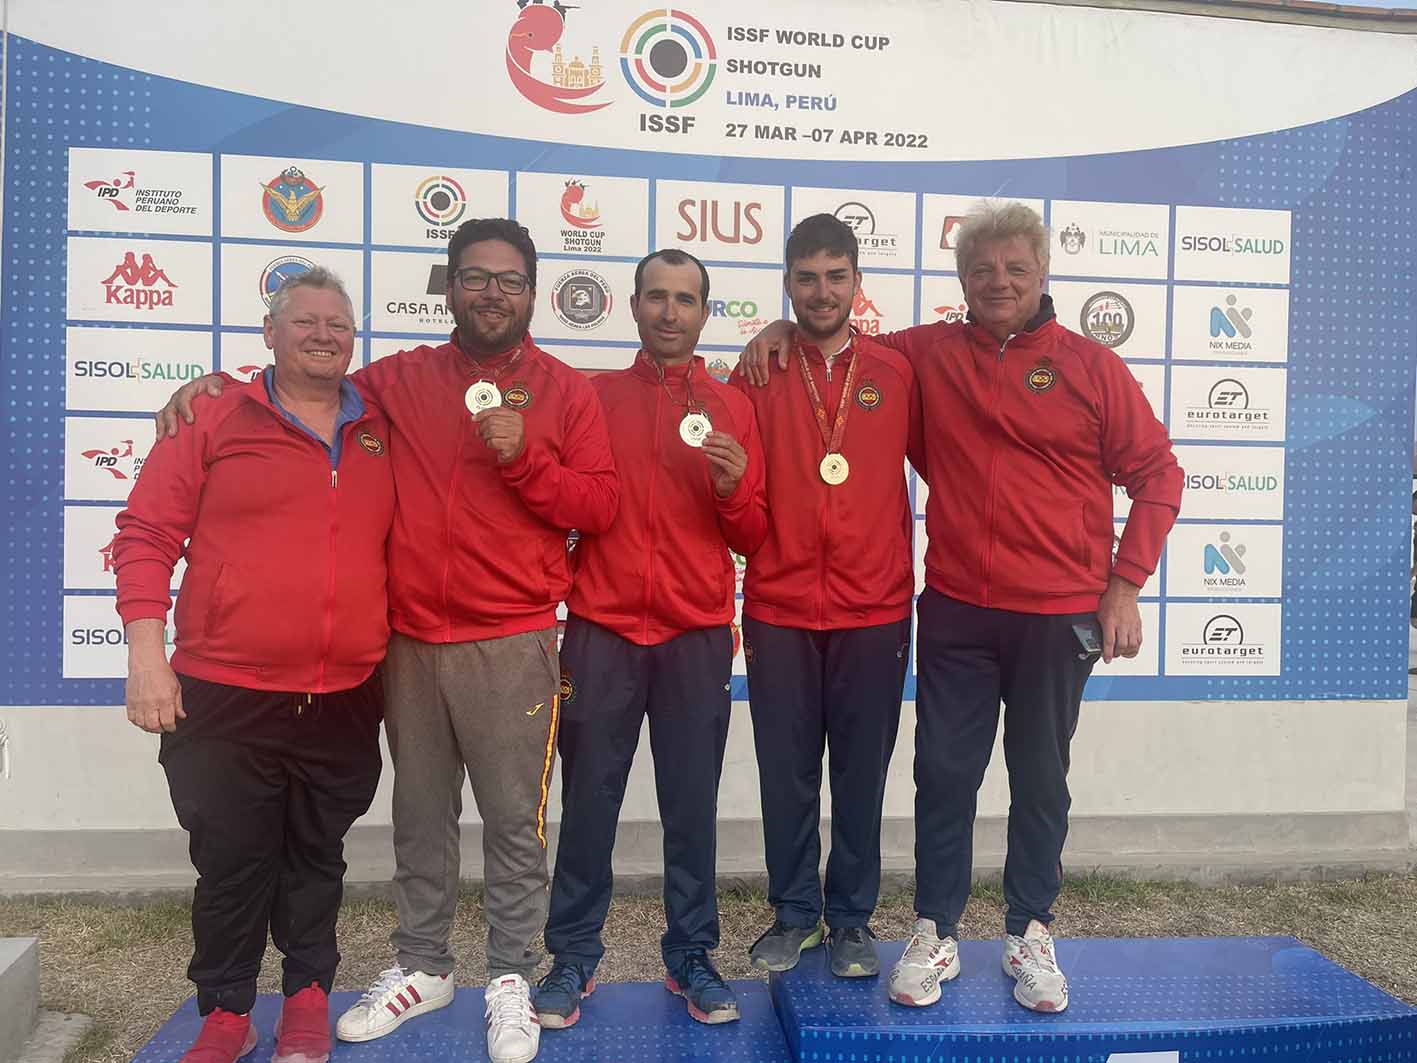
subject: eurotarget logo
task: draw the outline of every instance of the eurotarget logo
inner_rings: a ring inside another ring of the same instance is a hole
[[[1242,604],[1237,602],[1226,606],[1200,603],[1173,603],[1168,606],[1167,620],[1168,636],[1167,673],[1181,675],[1280,675],[1280,635],[1281,605]]]
[[[712,86],[718,67],[718,52],[712,36],[697,18],[682,9],[658,8],[643,14],[627,27],[620,44],[621,71],[628,85],[643,102],[651,107],[676,109],[690,106],[701,98]]]
[[[1251,368],[1227,369],[1178,366],[1172,370],[1172,430],[1178,437],[1248,440],[1259,439],[1281,441],[1286,437],[1287,372],[1283,369]]]

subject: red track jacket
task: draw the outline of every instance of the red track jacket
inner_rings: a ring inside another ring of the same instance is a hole
[[[756,552],[768,531],[763,455],[751,404],[738,391],[711,378],[698,356],[686,365],[663,369],[642,349],[630,369],[597,375],[592,381],[605,411],[616,467],[623,471],[619,512],[608,532],[582,537],[574,555],[575,579],[567,610],[607,628],[638,645],[657,645],[685,632],[730,623],[735,613],[735,571],[727,549],[746,556]],[[747,452],[748,467],[734,494],[723,500],[715,494],[704,453],[683,443],[678,428],[691,392],[695,408],[705,409],[716,430],[732,434]]]
[[[754,406],[767,457],[767,485],[772,524],[761,549],[750,559],[744,585],[744,615],[778,626],[822,630],[869,626],[897,621],[910,615],[913,588],[910,514],[904,467],[915,396],[914,373],[905,358],[862,334],[854,334],[850,348],[835,358],[829,377],[821,352],[806,344],[802,348],[832,424],[841,401],[850,403],[842,451],[851,468],[846,482],[833,487],[822,480],[818,467],[827,450],[797,365],[784,372],[772,368],[768,385],[756,388],[737,371],[732,379]],[[850,395],[842,396],[849,365],[852,358],[860,360]]]
[[[936,591],[969,604],[1028,613],[1055,614],[1094,611],[1112,572],[1140,587],[1154,570],[1180,507],[1183,479],[1168,437],[1127,366],[1113,351],[1064,328],[1054,319],[1051,300],[1047,297],[1030,327],[1003,344],[974,324],[936,323],[898,331],[880,339],[909,356],[916,373],[924,419],[910,446],[911,462],[928,481],[926,581]],[[1113,483],[1124,486],[1134,503],[1114,563]]]
[[[336,471],[321,444],[287,420],[271,403],[262,378],[243,385],[230,386],[217,399],[200,398],[196,424],[155,445],[117,523],[119,532],[113,545],[122,622],[167,617],[171,573],[184,552],[188,565],[175,608],[176,644],[171,663],[176,671],[206,680],[253,689],[321,693],[349,689],[364,681],[384,656],[388,637],[385,555],[395,502],[388,425],[374,410],[342,428],[342,454]]]
[[[567,530],[576,528],[586,535],[606,531],[615,516],[620,490],[600,404],[587,378],[536,347],[528,335],[517,351],[477,364],[456,345],[456,333],[450,343],[400,352],[353,374],[352,380],[386,415],[393,431],[391,448],[398,498],[389,552],[390,622],[396,631],[428,643],[450,643],[505,636],[553,626],[556,607],[570,589],[571,571],[566,549]],[[517,459],[502,467],[482,441],[463,398],[473,381],[494,378],[507,404],[525,418],[526,448]]]

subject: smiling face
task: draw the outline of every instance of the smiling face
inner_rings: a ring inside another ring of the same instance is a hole
[[[266,345],[274,352],[277,375],[295,385],[338,386],[346,372],[352,356],[355,331],[351,309],[346,299],[335,289],[300,286],[290,290],[278,317],[266,316],[263,328]]]
[[[485,287],[472,291],[466,290],[459,279],[465,270],[479,270],[486,274],[513,272],[527,277],[527,264],[519,249],[501,240],[491,239],[469,244],[462,250],[457,268],[448,278],[448,304],[456,322],[460,345],[471,354],[482,356],[501,354],[517,346],[526,335],[532,314],[536,290],[528,285],[518,294],[509,294],[503,291],[495,276],[489,276]]]
[[[710,311],[702,296],[703,282],[699,268],[692,260],[673,265],[661,258],[654,258],[645,264],[641,280],[641,290],[631,298],[631,309],[644,348],[662,364],[678,364],[692,356]]]
[[[785,286],[798,326],[812,344],[821,346],[835,339],[843,339],[862,277],[848,257],[829,250],[822,250],[796,260],[790,264],[785,280]]]
[[[989,241],[979,245],[961,275],[966,301],[974,321],[1001,341],[1018,332],[1037,314],[1040,306],[1046,274],[1031,243],[1021,234],[1003,240]]]

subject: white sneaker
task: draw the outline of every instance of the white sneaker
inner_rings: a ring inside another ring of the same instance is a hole
[[[384,1036],[396,1029],[409,1018],[447,1006],[453,1000],[455,985],[451,975],[432,975],[417,971],[406,972],[400,965],[382,972],[358,1001],[341,1015],[336,1026],[337,1039],[348,1042],[364,1042]]]
[[[1056,961],[1053,938],[1045,925],[1035,919],[1030,921],[1023,937],[1009,934],[1006,938],[1002,964],[1004,972],[1015,978],[1014,997],[1021,1005],[1031,1010],[1043,1012],[1061,1012],[1068,1007],[1068,984]]]
[[[957,940],[952,937],[939,938],[934,920],[919,918],[915,923],[914,934],[901,957],[892,968],[889,978],[888,994],[892,1000],[903,1005],[922,1007],[935,1003],[941,996],[940,983],[955,979],[960,972]]]
[[[488,1053],[492,1063],[529,1063],[536,1056],[539,1045],[540,1022],[531,1000],[529,984],[519,974],[508,974],[495,979],[487,987],[485,1013]]]

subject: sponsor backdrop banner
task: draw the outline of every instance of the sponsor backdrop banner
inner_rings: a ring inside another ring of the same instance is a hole
[[[1251,23],[1007,4],[899,4],[882,13],[848,5],[722,3],[688,9],[502,0],[447,13],[468,53],[455,64],[418,58],[401,30],[361,68],[376,32],[353,15],[324,26],[331,55],[346,49],[361,79],[292,85],[280,42],[259,55],[249,33],[185,5],[180,20],[196,42],[231,35],[206,70],[110,31],[104,14],[60,24],[42,4],[16,4],[6,64],[3,377],[9,560],[4,572],[7,667],[0,702],[12,705],[121,704],[126,650],[113,604],[112,525],[152,446],[151,411],[178,385],[216,367],[247,380],[271,362],[258,328],[280,279],[324,263],[343,275],[362,320],[355,366],[447,336],[445,242],[467,218],[512,214],[529,228],[542,255],[532,334],[554,355],[589,373],[629,365],[638,343],[629,307],[635,261],[654,247],[683,246],[710,264],[713,297],[700,353],[724,376],[747,337],[789,311],[782,291],[783,241],[796,220],[829,211],[856,229],[865,279],[851,318],[867,334],[964,316],[953,251],[960,219],[982,196],[1024,199],[1051,224],[1051,289],[1062,321],[1124,357],[1171,434],[1188,477],[1181,519],[1141,600],[1146,644],[1139,658],[1098,667],[1087,696],[1111,699],[1347,699],[1404,697],[1414,322],[1410,287],[1417,94],[1411,91],[1412,43],[1376,35],[1270,26],[1262,48]],[[1189,42],[1198,61],[1241,73],[1182,85],[1172,63],[1146,63]],[[969,102],[1007,60],[1027,93],[1007,85],[995,108]],[[1133,23],[1135,55],[1108,48],[1102,17]],[[919,590],[927,487],[912,476]],[[945,52],[961,58],[958,90],[941,94],[935,80]],[[1097,75],[1076,49],[1108,56],[1107,92],[1094,91]],[[741,650],[735,662],[735,697],[745,696]],[[1130,501],[1117,489],[1118,536]]]

